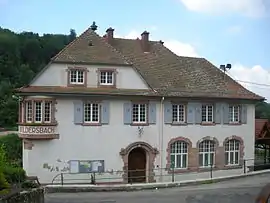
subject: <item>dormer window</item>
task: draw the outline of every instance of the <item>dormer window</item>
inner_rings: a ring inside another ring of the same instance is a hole
[[[99,80],[98,78],[99,82],[99,86],[115,87],[116,82],[115,71],[116,70],[104,70],[102,69],[98,71],[100,73],[98,74]]]
[[[84,72],[81,70],[71,70],[70,73],[70,84],[83,84],[84,82]]]
[[[103,73],[103,70],[100,74],[100,84],[103,85],[113,85],[113,72],[105,71]]]
[[[78,86],[76,85],[82,86],[86,86],[86,81],[87,77],[86,72],[87,74],[87,69],[85,68],[80,68],[74,67],[76,68],[69,68],[68,71],[68,86]]]

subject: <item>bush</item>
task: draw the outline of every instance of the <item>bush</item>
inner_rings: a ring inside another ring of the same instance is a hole
[[[26,174],[24,170],[22,169],[24,168],[10,166],[6,166],[4,167],[3,168],[3,173],[6,179],[9,183],[20,183],[24,182],[26,178]]]
[[[5,189],[9,188],[9,184],[5,177],[3,172],[0,172],[0,191]]]
[[[7,161],[12,164],[18,166],[22,167],[22,141],[18,136],[17,134],[11,134],[4,136],[0,137],[0,145],[4,146],[5,154]]]

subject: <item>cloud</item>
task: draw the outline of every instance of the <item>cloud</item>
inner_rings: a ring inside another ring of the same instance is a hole
[[[265,68],[259,65],[256,65],[252,67],[246,67],[238,63],[239,64],[236,64],[232,65],[232,69],[228,71],[228,74],[234,78],[236,80],[242,85],[253,92],[265,97],[269,102],[270,98],[270,72]]]
[[[180,0],[184,5],[187,8],[192,11],[193,11],[212,14],[223,14],[234,13],[238,13],[245,16],[254,17],[261,17],[267,14],[267,7],[266,2],[269,0]]]
[[[191,45],[187,43],[181,42],[177,40],[169,39],[165,40],[164,41],[164,45],[176,54],[180,56],[188,56],[197,57],[199,56],[194,47]],[[128,33],[129,34],[123,36],[115,35],[115,37],[121,37],[129,39],[133,39],[140,38],[142,34],[137,31],[133,30],[132,31]],[[149,37],[153,40],[157,40],[159,39],[152,38],[152,36]]]

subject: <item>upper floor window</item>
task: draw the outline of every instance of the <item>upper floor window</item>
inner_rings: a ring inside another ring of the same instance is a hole
[[[100,121],[100,107],[99,103],[95,103],[87,102],[88,103],[84,103],[84,123],[99,123]]]
[[[101,71],[100,74],[100,84],[103,85],[112,85],[114,84],[113,81],[114,78],[113,77],[114,75],[112,71]]]
[[[70,84],[84,84],[84,71],[82,70],[77,70],[73,69],[75,70],[70,70]]]
[[[170,159],[171,163],[170,164],[171,168],[176,168],[180,169],[187,168],[188,148],[188,144],[186,142],[182,141],[177,141],[173,143],[172,143],[170,147]]]
[[[186,121],[185,116],[185,105],[181,104],[173,104],[172,107],[172,121],[178,123],[184,123]]]
[[[147,121],[147,104],[133,104],[132,109],[132,119],[133,123],[146,123]]]
[[[42,101],[44,100],[28,100],[30,101],[26,101],[25,104],[24,108],[25,110],[25,114],[24,119],[26,123],[51,123],[53,119],[53,110],[52,105],[53,107],[53,102],[48,100]]]
[[[240,122],[240,106],[238,105],[230,105],[229,108],[229,122],[232,123],[236,123]]]
[[[115,87],[116,85],[116,70],[112,69],[99,69],[98,72],[98,85],[100,86],[104,86]]]
[[[202,105],[202,122],[213,122],[213,105]]]
[[[87,84],[86,85],[87,75],[87,69],[82,67],[72,67],[68,68],[68,86],[75,86],[77,85],[82,86],[86,86]]]

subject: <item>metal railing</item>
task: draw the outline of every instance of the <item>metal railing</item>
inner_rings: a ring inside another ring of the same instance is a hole
[[[200,179],[213,179],[213,178],[231,175],[238,175],[248,173],[257,170],[269,168],[270,170],[270,163],[266,165],[266,164],[255,159],[246,159],[238,161],[238,163],[220,166],[214,164],[210,164],[206,166],[201,167],[197,165],[195,166],[189,166],[186,168],[155,168],[151,170],[109,170],[104,172],[80,173],[60,173],[55,176],[52,181],[52,184],[59,184],[63,185],[68,184],[117,184],[130,183],[128,184],[140,183],[153,182],[153,178],[157,182],[170,182]],[[236,169],[234,170],[228,170],[230,169]]]

